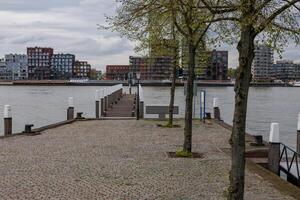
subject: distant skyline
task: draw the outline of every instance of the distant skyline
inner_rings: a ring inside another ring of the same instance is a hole
[[[5,54],[12,53],[26,53],[26,47],[33,46],[53,47],[56,53],[71,53],[76,55],[79,60],[87,60],[94,67],[98,69],[104,70],[106,65],[111,64],[129,64],[129,55],[135,55],[133,50],[134,43],[120,37],[117,33],[113,33],[97,29],[97,24],[105,24],[105,15],[111,15],[115,13],[116,4],[114,0],[24,0],[0,0],[0,24],[1,28],[0,37],[0,58],[4,57]],[[235,46],[226,46],[217,47],[217,50],[229,50],[229,67],[236,67],[238,64],[237,60],[238,56]],[[288,59],[300,62],[300,47],[295,47],[290,45],[283,54],[283,59]],[[274,59],[278,59],[277,55]]]

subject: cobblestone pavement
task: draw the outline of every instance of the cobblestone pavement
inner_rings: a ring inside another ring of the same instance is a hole
[[[157,122],[128,120],[128,121],[107,120],[102,121],[93,121],[79,122],[43,132],[40,136],[19,136],[0,140],[0,200],[13,199],[49,199],[53,200],[60,199],[80,199],[84,200],[93,199],[122,200],[141,199],[168,199],[173,200],[180,199],[184,200],[195,199],[224,199],[224,191],[229,184],[228,175],[230,164],[230,157],[220,149],[229,147],[227,143],[229,131],[216,125],[202,125],[196,124],[194,128],[193,145],[194,151],[204,153],[205,158],[201,159],[167,158],[166,152],[179,150],[183,141],[183,128],[172,129],[160,128],[156,126]],[[257,174],[247,171],[246,184],[246,199],[252,200],[269,199],[292,199],[283,195],[273,187],[271,183],[264,180]]]

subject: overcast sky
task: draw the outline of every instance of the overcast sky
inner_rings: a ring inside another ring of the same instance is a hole
[[[114,0],[0,0],[0,58],[9,53],[26,53],[26,47],[31,46],[37,46],[50,47],[54,48],[56,53],[72,53],[76,55],[78,59],[89,61],[95,68],[104,69],[107,64],[129,64],[129,55],[134,55],[133,49],[135,44],[120,37],[117,33],[113,33],[106,31],[101,31],[97,29],[97,24],[104,24],[105,16],[114,14],[116,5]],[[300,48],[290,45],[283,54],[283,58],[300,61]],[[234,47],[221,47],[220,50],[229,50],[229,67],[237,67],[237,54]]]

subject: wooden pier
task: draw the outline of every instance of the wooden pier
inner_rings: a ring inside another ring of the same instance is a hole
[[[110,108],[109,107],[106,113],[106,117],[134,117],[135,115],[135,109],[134,105],[135,99],[135,95],[129,94],[123,94],[122,98]]]

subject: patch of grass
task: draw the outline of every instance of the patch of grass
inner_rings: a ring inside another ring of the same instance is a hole
[[[179,150],[177,151],[176,152],[176,156],[181,157],[192,157],[192,153],[184,150]]]

